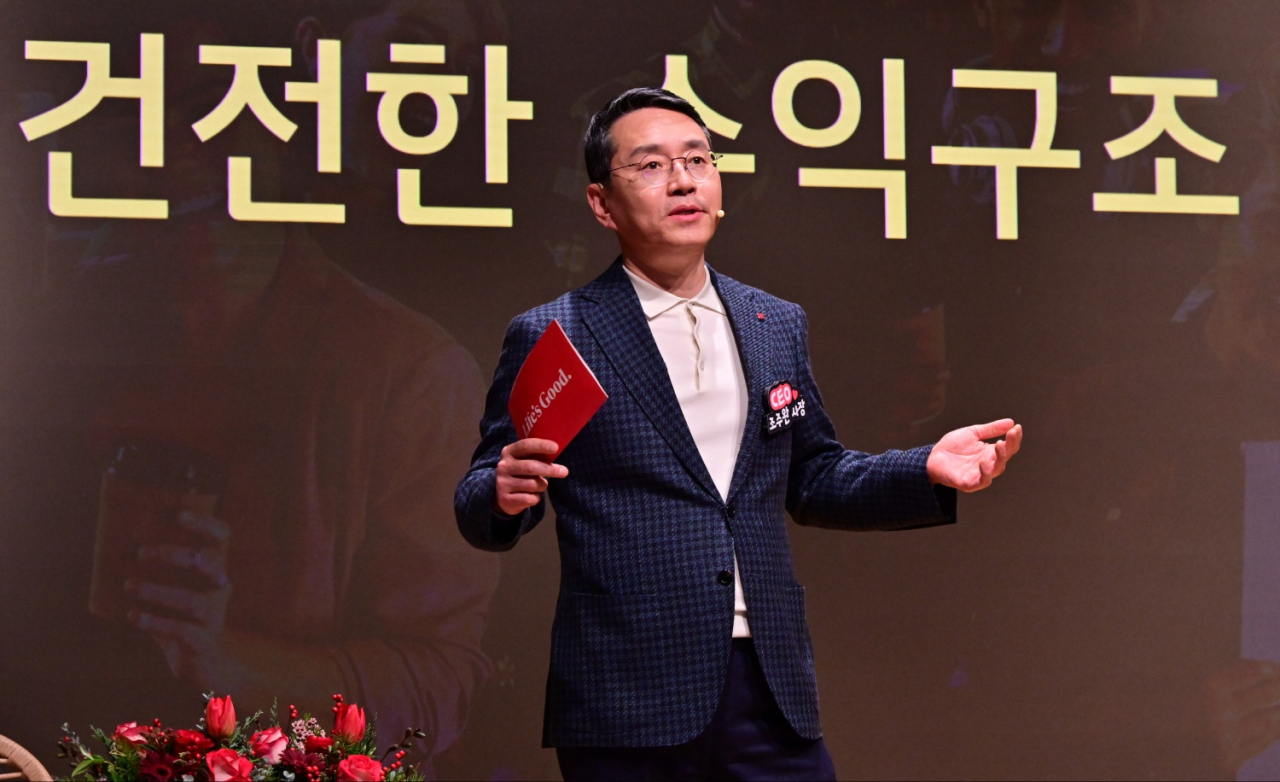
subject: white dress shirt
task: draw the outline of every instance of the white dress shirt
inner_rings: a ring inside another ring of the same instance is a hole
[[[748,402],[745,378],[735,338],[725,308],[708,275],[702,289],[693,298],[681,298],[642,279],[623,266],[634,287],[667,370],[689,430],[722,500],[727,498],[746,422]],[[732,637],[750,637],[744,593],[735,552],[734,561],[735,612]]]

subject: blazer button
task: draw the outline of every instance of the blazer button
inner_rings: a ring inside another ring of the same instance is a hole
[[[727,570],[722,570],[717,577],[717,581],[720,585],[727,586],[731,585],[734,581],[733,574]]]
[[[736,516],[736,510],[734,506],[726,506],[725,511],[727,517],[731,519]]]

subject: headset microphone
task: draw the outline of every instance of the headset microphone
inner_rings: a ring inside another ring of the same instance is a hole
[[[719,218],[724,218],[725,216],[725,211],[722,209],[717,211],[716,216]]]

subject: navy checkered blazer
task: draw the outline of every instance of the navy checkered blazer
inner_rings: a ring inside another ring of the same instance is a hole
[[[513,518],[494,511],[495,469],[503,447],[518,439],[506,407],[513,381],[532,346],[552,319],[558,320],[610,397],[557,461],[569,468],[569,478],[551,481],[548,495],[555,508],[562,574],[554,625],[544,724],[545,746],[663,746],[691,741],[708,724],[718,704],[725,679],[734,612],[732,573],[736,548],[755,646],[769,685],[787,719],[802,737],[820,737],[814,665],[805,616],[804,588],[795,579],[783,511],[802,524],[856,530],[900,529],[954,521],[955,492],[932,487],[925,470],[929,447],[873,455],[843,449],[823,408],[808,360],[806,319],[801,308],[713,272],[710,277],[725,305],[737,339],[749,395],[747,422],[727,501],[723,501],[699,455],[632,284],[617,261],[593,283],[515,318],[509,326],[481,425],[482,440],[454,498],[461,533],[477,548],[506,551],[542,520],[546,501]],[[788,380],[806,400],[806,415],[782,432],[766,435],[764,421],[767,389]]]

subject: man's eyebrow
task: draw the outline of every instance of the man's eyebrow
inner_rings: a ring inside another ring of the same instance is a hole
[[[629,153],[628,157],[633,157],[638,154],[647,154],[661,151],[661,145],[657,144],[645,144],[635,148]],[[684,142],[683,149],[701,149],[706,150],[710,148],[704,137],[696,139],[691,139]]]

